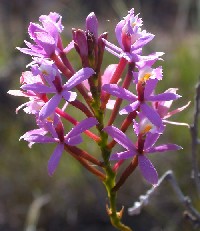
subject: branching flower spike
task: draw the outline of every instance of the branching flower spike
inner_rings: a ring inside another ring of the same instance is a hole
[[[138,166],[142,175],[147,182],[155,186],[158,182],[158,173],[149,158],[149,154],[170,151],[178,151],[181,147],[168,141],[164,144],[155,146],[156,142],[164,132],[167,124],[183,125],[183,123],[168,121],[169,117],[185,109],[188,105],[169,111],[173,101],[181,97],[176,93],[178,88],[171,88],[162,93],[156,93],[157,84],[164,78],[161,66],[155,67],[156,60],[161,60],[162,52],[157,52],[150,54],[143,54],[143,49],[155,36],[143,29],[143,20],[136,14],[132,8],[125,17],[116,25],[115,33],[118,44],[116,45],[109,41],[107,31],[99,35],[98,29],[99,25],[98,19],[93,12],[88,15],[83,29],[72,28],[72,41],[64,46],[61,35],[64,29],[61,16],[57,13],[39,16],[40,23],[30,23],[28,30],[31,42],[25,41],[27,48],[16,48],[21,52],[31,56],[33,60],[26,68],[30,69],[22,73],[20,78],[21,90],[10,90],[8,94],[24,97],[28,100],[17,108],[16,113],[21,109],[26,113],[34,118],[37,128],[26,132],[21,138],[29,143],[29,147],[36,143],[44,145],[51,143],[55,144],[55,148],[48,162],[48,174],[53,177],[64,152],[76,159],[83,167],[100,180],[107,190],[108,202],[105,206],[112,225],[118,230],[131,231],[132,229],[122,223],[124,208],[118,210],[116,206],[117,192]],[[104,70],[102,66],[106,50],[119,59],[118,64],[110,63]],[[83,142],[93,142],[99,151],[95,151],[95,155],[89,150],[84,150],[79,145]],[[77,58],[81,64],[80,68],[76,70],[74,63],[69,60],[69,53],[73,48],[76,52]],[[124,119],[122,125],[118,124],[116,119],[120,116]],[[120,149],[120,145],[125,150],[112,152],[113,147]],[[129,127],[132,132],[131,138],[126,133]],[[76,111],[75,115],[71,113],[70,107],[74,107]],[[108,124],[107,111],[111,114]],[[75,116],[81,113],[83,117],[80,122],[80,116]],[[120,106],[124,100],[125,106]],[[124,165],[122,169],[119,168]]]

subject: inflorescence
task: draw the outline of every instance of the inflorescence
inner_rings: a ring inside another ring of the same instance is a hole
[[[25,41],[27,48],[16,48],[22,52],[32,57],[32,62],[26,66],[30,69],[22,73],[20,80],[21,90],[9,90],[10,95],[27,97],[28,101],[17,108],[16,112],[22,108],[26,113],[34,116],[38,128],[27,132],[20,138],[28,141],[30,147],[35,143],[55,143],[56,147],[48,162],[48,175],[53,175],[65,150],[92,173],[102,180],[106,187],[110,201],[110,208],[107,209],[113,225],[122,230],[130,230],[118,222],[121,218],[114,205],[117,190],[121,187],[128,177],[138,166],[143,177],[151,184],[156,185],[158,181],[158,173],[147,156],[152,153],[178,150],[182,148],[175,144],[165,144],[157,146],[155,144],[164,131],[170,116],[183,110],[187,105],[172,111],[169,111],[173,101],[179,98],[176,88],[171,88],[160,94],[155,93],[156,86],[163,77],[162,67],[153,67],[157,60],[162,60],[163,52],[157,52],[147,55],[143,55],[143,49],[155,36],[142,28],[143,22],[139,15],[134,15],[134,9],[131,9],[126,17],[117,24],[115,30],[118,45],[111,43],[106,32],[98,35],[98,21],[94,13],[87,15],[85,30],[72,28],[72,40],[65,48],[61,36],[64,27],[61,21],[62,17],[56,13],[52,13],[38,17],[41,24],[29,23],[28,32],[32,42]],[[98,144],[101,153],[98,158],[77,146],[84,140],[82,140],[82,132]],[[119,58],[119,64],[111,64],[102,72],[102,66],[105,50]],[[78,70],[74,70],[73,63],[68,60],[68,54],[72,49],[76,50],[82,67]],[[75,107],[77,112],[81,111],[86,117],[81,121],[77,121],[68,109],[69,105]],[[112,149],[117,143],[125,150],[113,153]],[[125,133],[131,125],[133,134],[130,139]],[[113,125],[119,116],[123,118],[122,125]],[[118,177],[118,170],[125,162],[127,166]],[[105,116],[107,111],[111,112],[109,119],[106,123]],[[67,123],[74,125],[70,131],[67,127]],[[96,134],[90,131],[92,127],[96,128]],[[123,101],[126,106],[121,107]],[[180,123],[172,122],[177,125]]]

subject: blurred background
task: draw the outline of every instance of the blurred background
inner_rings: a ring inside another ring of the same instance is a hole
[[[71,39],[71,28],[85,28],[85,17],[93,10],[99,19],[100,32],[109,31],[109,40],[116,42],[114,35],[115,25],[133,6],[143,19],[145,29],[157,36],[145,49],[145,54],[157,51],[165,51],[164,62],[160,63],[164,69],[164,80],[159,84],[158,91],[162,91],[168,88],[179,88],[179,93],[183,97],[173,104],[174,108],[184,105],[189,101],[193,103],[183,112],[174,116],[173,120],[192,124],[193,114],[195,85],[199,79],[200,71],[200,0],[123,0],[42,0],[0,0],[0,120],[0,231],[62,231],[67,230],[74,231],[78,230],[85,231],[114,231],[110,224],[105,210],[106,196],[104,188],[98,180],[90,174],[68,155],[64,154],[61,162],[54,176],[50,178],[47,173],[47,162],[54,148],[54,145],[35,145],[31,150],[24,141],[19,142],[19,137],[29,130],[35,128],[34,119],[20,111],[16,116],[15,108],[26,101],[21,98],[13,97],[7,94],[8,89],[19,89],[19,78],[26,65],[30,62],[30,57],[22,54],[15,47],[24,47],[23,39],[28,39],[27,27],[30,21],[37,22],[40,15],[55,11],[62,15],[65,28],[62,37],[66,45]],[[129,216],[126,211],[150,186],[142,178],[137,170],[127,181],[123,188],[119,189],[118,198],[119,210],[121,205],[125,206],[124,221],[137,231],[190,231],[195,229],[183,215],[183,209],[168,183],[164,183],[153,197],[148,206],[143,209],[140,215],[134,216]],[[191,162],[191,142],[189,130],[185,127],[168,125],[162,141],[180,144],[184,149],[178,152],[167,153],[163,155],[155,155],[151,158],[161,176],[168,168],[173,170],[181,188],[186,195],[190,196],[196,208],[200,210],[200,203],[192,177]],[[100,151],[88,141],[83,145],[98,157]],[[107,53],[104,66],[111,63],[117,63],[117,59]],[[77,57],[74,52],[71,56],[74,67],[80,68],[76,61]],[[27,212],[33,208],[30,218]],[[33,224],[37,220],[37,229]],[[27,230],[27,223],[32,224]]]

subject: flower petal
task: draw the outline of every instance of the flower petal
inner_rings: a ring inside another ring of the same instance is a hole
[[[105,48],[107,49],[105,50],[112,51],[117,54],[119,53],[119,55],[122,51],[123,53],[123,50],[115,45],[116,44],[111,43],[105,39],[103,37],[102,39],[106,46]]]
[[[182,111],[190,105],[191,101],[190,101],[185,105],[172,111],[164,114],[166,115],[163,117],[165,119],[171,117],[173,115]]]
[[[120,115],[125,114],[127,114],[136,110],[137,110],[138,106],[139,108],[140,102],[138,101],[136,101],[131,104],[125,107],[121,110],[119,112]]]
[[[32,84],[25,84],[22,86],[20,87],[24,90],[30,90],[37,93],[55,93],[56,91],[56,89],[51,88],[40,83],[36,83]]]
[[[121,48],[122,46],[123,48],[122,41],[122,37],[121,39],[122,35],[122,29],[125,24],[125,20],[121,20],[116,26],[115,31],[116,37]]]
[[[153,133],[155,134],[148,132],[150,133],[147,133],[144,146],[144,150],[145,150],[153,146],[156,142],[160,136],[162,134],[157,133]]]
[[[175,100],[181,97],[180,95],[172,93],[162,93],[157,95],[151,96],[149,96],[148,99],[145,100],[152,101],[168,101]]]
[[[19,96],[30,97],[26,95],[23,91],[19,90],[9,90],[7,93],[14,96]]]
[[[67,137],[67,139],[65,139],[65,143],[71,146],[75,146],[79,144],[83,141],[81,135],[80,134],[76,136],[74,136],[70,138]]]
[[[163,59],[159,57],[165,54],[162,52],[156,52],[154,53],[153,53],[147,56],[141,56],[139,57],[140,61],[137,63],[136,64],[137,67],[142,68],[147,65],[150,66],[152,66],[157,60],[161,60]]]
[[[44,135],[48,132],[46,131],[42,128],[39,129],[37,129],[31,130],[27,132],[22,136],[21,136],[19,140],[23,139],[27,141],[28,141],[29,137],[33,135]]]
[[[91,117],[89,118],[87,118],[80,122],[79,123],[79,124],[74,127],[67,135],[66,137],[69,138],[71,138],[80,134],[89,129],[97,124],[98,124],[98,122],[95,118]]]
[[[76,99],[77,95],[77,94],[78,93],[74,92],[63,90],[62,93],[63,98],[67,101],[70,102],[74,101]]]
[[[29,142],[36,143],[52,143],[56,142],[55,138],[50,137],[41,135],[33,134],[35,135],[32,135],[28,137],[24,137],[23,139]],[[21,136],[20,140],[22,138]]]
[[[56,45],[54,38],[49,34],[42,32],[38,32],[36,35],[38,41],[37,42],[45,51],[48,56],[49,56],[55,51]]]
[[[102,86],[102,90],[103,90],[114,96],[116,96],[116,97],[124,99],[132,102],[137,100],[137,96],[134,95],[134,94],[127,90],[121,87],[116,84],[105,84]]]
[[[162,152],[169,151],[178,150],[182,149],[182,147],[175,144],[165,144],[155,147],[150,148],[147,150],[144,151],[147,153]]]
[[[29,35],[31,39],[35,40],[36,38],[37,31],[38,32],[45,32],[44,28],[42,28],[39,24],[35,23],[32,23],[32,21],[29,25],[28,30]]]
[[[147,105],[148,104],[142,103],[140,106],[140,107],[142,111],[150,121],[151,122],[156,126],[158,127],[158,128],[162,126],[162,121],[158,113],[152,108]]]
[[[140,170],[144,178],[150,183],[154,185],[156,185],[158,181],[158,175],[156,170],[152,164],[150,160],[143,155],[138,155],[138,159],[139,165]]]
[[[128,150],[130,150],[136,153],[137,152],[135,147],[129,138],[121,131],[117,128],[113,126],[108,126],[102,130],[106,131],[106,132],[118,143]]]
[[[110,160],[121,160],[130,158],[136,155],[138,153],[136,153],[131,150],[132,151],[127,150],[129,151],[118,152],[120,153],[115,153],[111,155]]]
[[[71,41],[66,47],[63,51],[63,52],[67,54],[68,52],[74,48],[74,41]]]
[[[109,84],[112,77],[118,65],[116,64],[112,64],[108,66],[105,70],[103,75],[102,76],[102,85],[107,84]]]
[[[39,117],[41,120],[44,119],[53,113],[58,105],[62,97],[60,94],[57,94],[55,95],[46,103],[45,104],[42,108],[39,113]]]
[[[48,162],[48,172],[51,177],[54,173],[59,163],[62,153],[64,149],[64,145],[62,144],[58,144],[50,158]]]
[[[144,98],[147,99],[149,96],[150,98],[150,96],[154,90],[158,82],[158,79],[149,79],[146,83],[144,94]]]
[[[67,82],[63,87],[68,90],[72,89],[74,87],[82,82],[87,79],[95,73],[93,69],[91,68],[82,68],[82,69],[75,73]]]
[[[156,36],[150,33],[146,33],[143,37],[139,38],[131,47],[131,48],[136,49],[138,49],[142,47],[151,41],[151,40]]]

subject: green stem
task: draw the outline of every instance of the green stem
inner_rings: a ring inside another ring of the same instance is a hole
[[[116,174],[112,169],[109,163],[107,165],[105,168],[106,174],[106,178],[104,182],[108,195],[109,201],[109,208],[107,208],[107,211],[110,218],[110,220],[113,226],[119,230],[124,231],[132,231],[132,229],[121,222],[121,220],[123,213],[123,207],[121,211],[117,212],[116,205],[117,192],[112,190],[114,187],[116,183]]]
[[[116,172],[113,170],[111,165],[109,159],[111,153],[111,149],[108,148],[108,136],[104,131],[99,129],[99,130],[101,141],[98,143],[100,147],[104,161],[104,167],[103,165],[106,174],[106,178],[103,182],[107,191],[109,202],[109,208],[107,205],[107,211],[112,225],[119,230],[124,231],[132,231],[132,229],[122,223],[121,220],[123,213],[123,208],[122,210],[118,212],[116,206],[117,192],[113,190],[116,184]],[[99,121],[104,121],[102,120],[103,116],[103,113],[99,114]],[[99,128],[104,127],[103,122],[99,125],[98,129]]]
[[[105,171],[105,176],[106,176],[103,182],[107,191],[109,202],[109,207],[107,204],[107,211],[112,225],[119,230],[124,231],[132,231],[132,229],[122,223],[121,220],[123,213],[123,208],[122,210],[118,212],[116,206],[116,204],[117,192],[113,190],[116,184],[116,172],[113,170],[109,159],[111,154],[111,150],[108,146],[108,134],[103,130],[104,126],[104,111],[106,103],[105,103],[103,107],[101,107],[100,93],[101,89],[100,71],[96,70],[96,73],[91,77],[89,81],[91,93],[92,93],[93,101],[91,104],[91,106],[93,109],[94,114],[99,123],[97,126],[97,128],[99,132],[100,140],[98,144],[101,150],[102,157],[104,161],[103,167]],[[121,75],[126,65],[127,61],[122,58],[120,62],[120,64],[114,74],[111,82],[113,83],[117,82]],[[107,101],[109,98],[109,94],[106,99]]]

